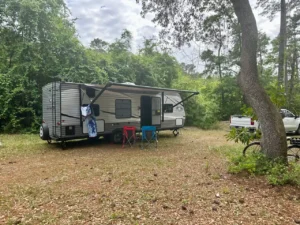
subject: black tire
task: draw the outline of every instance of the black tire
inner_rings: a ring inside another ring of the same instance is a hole
[[[295,162],[299,163],[300,161],[300,146],[296,145],[290,145],[289,147],[288,145],[287,158],[288,156],[288,161],[291,162]]]
[[[49,129],[47,125],[48,124],[43,123],[40,127],[40,134],[39,134],[41,139],[44,140],[49,140],[51,139],[49,135]]]
[[[243,151],[243,155],[246,156],[251,154],[260,152],[262,151],[261,147],[260,142],[253,142],[251,143],[245,147]]]
[[[112,134],[112,142],[115,144],[121,144],[123,140],[123,135],[122,130],[115,130]]]
[[[67,148],[66,142],[64,140],[62,141],[61,142],[61,146],[62,150],[66,150]]]

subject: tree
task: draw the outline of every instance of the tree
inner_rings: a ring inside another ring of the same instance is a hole
[[[281,0],[281,8],[280,13],[281,11],[280,30],[279,38],[280,40],[279,50],[278,65],[278,83],[279,85],[283,83],[283,79],[285,88],[287,88],[287,75],[285,69],[285,55],[287,38],[286,37],[286,4],[285,0]]]
[[[91,41],[90,46],[91,48],[96,50],[100,52],[106,52],[108,47],[108,43],[98,38],[95,38],[95,39]]]
[[[259,75],[261,75],[262,77],[264,70],[264,59],[268,52],[268,48],[270,40],[270,38],[264,33],[259,32],[258,35],[258,54],[259,68]]]
[[[245,95],[248,102],[252,106],[260,121],[263,135],[262,140],[262,145],[266,155],[271,158],[284,157],[286,158],[287,152],[286,136],[285,133],[282,120],[275,106],[274,106],[264,90],[259,83],[256,58],[257,41],[258,35],[255,19],[248,0],[231,0],[233,4],[235,12],[241,25],[242,31],[242,43],[241,66],[241,73],[239,77],[239,83]]]
[[[295,108],[297,104],[295,104],[296,98],[299,97],[295,94],[298,92],[294,90],[298,83],[299,86],[299,78],[298,57],[298,53],[300,37],[299,36],[300,32],[299,27],[300,29],[300,15],[299,13],[295,13],[294,15],[288,18],[287,33],[288,42],[287,43],[287,65],[289,69],[287,71],[288,77],[290,78],[288,81],[288,96],[287,103],[288,101],[288,106],[292,108]]]
[[[238,82],[243,92],[248,103],[252,106],[260,121],[262,129],[262,145],[265,153],[268,157],[273,158],[282,157],[286,159],[287,151],[287,146],[285,133],[282,120],[278,111],[271,101],[265,91],[259,83],[257,65],[257,45],[258,33],[255,19],[250,5],[248,0],[230,0],[233,6],[236,15],[241,26],[242,34],[241,63],[241,70],[238,78]],[[188,42],[198,37],[199,27],[202,23],[205,16],[204,12],[210,10],[213,14],[213,10],[219,2],[204,0],[182,1],[160,0],[162,1],[142,0],[143,14],[150,12],[155,13],[153,21],[161,24],[163,28],[162,37],[167,36],[168,32],[172,35],[168,37],[173,39],[174,43],[178,46],[182,46],[186,42]],[[223,3],[229,3],[224,0]]]
[[[284,84],[286,95],[288,92],[288,80],[287,61],[286,57],[287,33],[287,17],[288,19],[290,13],[294,11],[298,12],[297,11],[300,6],[300,2],[298,1],[274,0],[258,0],[257,5],[263,8],[263,10],[262,14],[266,15],[272,20],[277,12],[280,12],[280,26],[279,41],[278,46],[279,44],[278,59],[278,86],[280,90],[280,86]]]
[[[102,80],[103,72],[94,65],[86,54],[85,49],[78,40],[74,24],[74,20],[69,20],[70,14],[63,0],[2,0],[0,6],[0,103],[1,107],[0,114],[0,131],[14,132],[29,131],[38,129],[41,119],[41,98],[42,86],[49,82],[56,80],[79,82],[98,82]]]

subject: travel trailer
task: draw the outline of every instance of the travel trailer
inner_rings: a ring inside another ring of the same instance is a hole
[[[88,127],[86,124],[85,108],[90,107],[96,124],[97,137],[104,136],[110,136],[115,143],[121,142],[122,138],[122,130],[123,126],[135,126],[138,132],[142,126],[156,126],[157,130],[173,130],[174,135],[178,135],[178,130],[184,126],[185,118],[184,101],[200,93],[195,91],[181,90],[144,86],[136,85],[132,83],[116,83],[110,82],[105,85],[100,85],[64,82],[53,82],[44,86],[42,95],[43,119],[40,129],[40,138],[49,142],[53,140],[59,141],[63,144],[68,140],[89,137]],[[182,93],[185,93],[185,99],[180,98]]]

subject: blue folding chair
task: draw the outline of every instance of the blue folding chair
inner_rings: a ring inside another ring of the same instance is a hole
[[[156,128],[155,126],[142,126],[142,142],[141,146],[143,150],[144,146],[144,141],[146,145],[146,147],[150,145],[150,144],[154,144],[156,149],[157,147],[157,142],[158,144]]]

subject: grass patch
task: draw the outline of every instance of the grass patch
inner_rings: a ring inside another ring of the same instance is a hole
[[[261,181],[263,177],[253,175],[251,179],[233,175],[228,173],[228,158],[231,156],[240,157],[244,145],[226,141],[226,130],[202,130],[194,128],[185,128],[176,139],[170,131],[160,132],[157,150],[150,148],[146,150],[141,150],[138,143],[132,147],[123,148],[119,145],[101,142],[76,141],[67,144],[67,150],[62,150],[58,144],[49,144],[39,139],[38,135],[1,135],[0,140],[4,144],[1,148],[0,169],[0,224],[171,224],[252,224],[256,222],[259,215],[261,224],[292,224],[290,218],[294,218],[296,212],[300,211],[300,192],[298,187],[288,185],[272,188],[264,182],[257,186],[257,181]],[[278,168],[272,174],[282,174],[282,169]],[[278,211],[287,221],[279,220]]]
[[[12,156],[21,155],[29,155],[39,153],[44,151],[46,145],[47,148],[46,142],[41,140],[38,135],[39,134],[11,134],[9,135],[0,135],[0,141],[2,144],[0,147],[0,158],[8,157]]]

